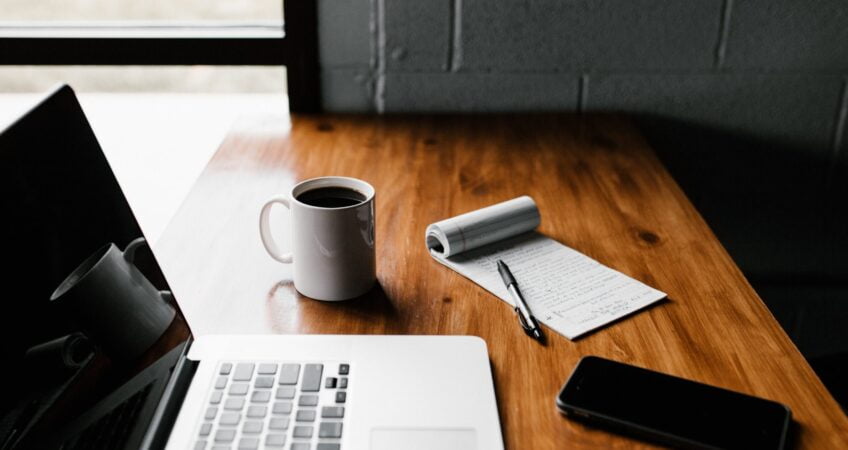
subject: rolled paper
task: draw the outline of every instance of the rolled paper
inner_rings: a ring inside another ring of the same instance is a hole
[[[533,199],[528,196],[522,196],[517,198],[443,220],[432,224],[427,227],[425,234],[425,242],[429,251],[446,258],[495,242],[523,233],[531,231],[538,227],[540,223],[540,213]]]

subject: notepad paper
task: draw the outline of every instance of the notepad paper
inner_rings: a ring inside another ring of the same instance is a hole
[[[427,228],[426,243],[431,255],[438,261],[473,281],[510,305],[512,300],[497,270],[496,262],[500,258],[509,266],[534,316],[545,325],[570,339],[575,338],[664,298],[666,294],[599,263],[593,259],[535,231],[540,222],[538,210],[530,197],[525,196],[432,224]]]

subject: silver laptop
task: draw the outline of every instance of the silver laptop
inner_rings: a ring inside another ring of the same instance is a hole
[[[72,290],[66,284],[82,283],[81,267],[90,270],[106,258],[103,248],[121,251],[144,236],[71,89],[63,85],[0,134],[1,235],[5,237],[2,282],[5,295],[0,322],[0,347],[3,364],[0,448],[97,448],[386,450],[391,449],[502,449],[503,444],[485,341],[469,336],[375,336],[285,335],[193,336],[149,247],[133,244],[133,258],[125,256],[134,275],[111,275],[114,286]],[[147,317],[145,300],[123,295],[122,276],[149,284],[165,314],[138,325],[138,318]]]

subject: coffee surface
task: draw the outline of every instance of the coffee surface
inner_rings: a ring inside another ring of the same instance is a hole
[[[307,205],[325,208],[336,208],[352,206],[365,201],[366,197],[361,193],[351,189],[340,187],[324,187],[307,191],[302,193],[296,197],[297,200]]]

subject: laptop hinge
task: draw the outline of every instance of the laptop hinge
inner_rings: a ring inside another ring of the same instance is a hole
[[[185,346],[173,372],[139,448],[144,449],[157,449],[164,448],[191,382],[200,362],[187,359],[189,349],[193,340],[190,340]]]

